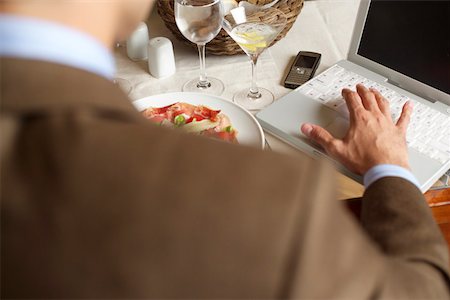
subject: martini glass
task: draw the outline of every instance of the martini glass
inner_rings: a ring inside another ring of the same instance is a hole
[[[223,23],[223,27],[226,31],[250,58],[252,66],[252,84],[250,88],[237,92],[234,96],[233,100],[248,110],[259,110],[271,104],[274,100],[273,94],[268,90],[263,88],[259,88],[256,83],[257,80],[256,71],[257,60],[262,52],[269,47],[286,25],[287,21],[287,17],[280,10],[270,7],[250,8],[243,6],[232,9],[224,18]]]
[[[199,53],[200,65],[200,76],[187,82],[183,87],[183,91],[188,92],[198,92],[216,95],[222,94],[224,87],[223,83],[218,79],[207,76],[205,62],[205,45],[213,39],[218,34],[222,27],[223,11],[221,0],[175,0],[174,7],[176,24],[183,36],[190,41],[197,44]]]

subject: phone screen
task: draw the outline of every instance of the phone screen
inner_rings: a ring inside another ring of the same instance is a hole
[[[296,64],[297,67],[310,68],[312,68],[313,67],[316,60],[316,58],[314,57],[301,55]]]

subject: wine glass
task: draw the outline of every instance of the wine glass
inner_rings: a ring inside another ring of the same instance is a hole
[[[256,67],[258,58],[263,51],[269,47],[286,25],[287,21],[287,17],[279,10],[271,7],[249,8],[244,6],[240,6],[231,10],[223,19],[223,27],[226,31],[250,58],[252,66],[252,84],[250,88],[237,92],[234,96],[233,100],[248,110],[259,110],[271,104],[274,100],[273,94],[268,89],[258,88],[256,81]]]
[[[130,94],[132,90],[132,86],[130,81],[126,79],[116,77],[114,78],[113,79],[113,83],[117,86],[127,95],[129,95]]]
[[[129,80],[117,77],[114,77],[113,79],[113,83],[117,86],[127,95],[128,95],[131,93],[132,89],[132,85],[130,81]],[[115,46],[116,50],[122,47],[125,47],[125,42],[116,41]]]
[[[175,0],[174,6],[176,23],[180,31],[188,40],[197,44],[199,53],[200,63],[200,77],[187,82],[183,87],[183,91],[188,92],[201,92],[216,95],[220,95],[224,89],[223,83],[218,79],[207,76],[205,68],[205,45],[210,41],[218,34],[222,27],[223,11],[221,0]]]

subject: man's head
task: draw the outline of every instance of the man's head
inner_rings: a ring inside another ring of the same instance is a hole
[[[124,40],[132,31],[140,21],[144,20],[150,10],[154,0],[5,0],[0,2],[0,12],[37,18],[60,23],[64,25],[72,27],[88,33],[99,39],[102,43],[110,47],[117,41]]]
[[[119,41],[123,40],[137,27],[138,23],[146,18],[154,1],[155,0],[116,0],[119,4],[119,20],[122,20],[121,26],[118,28],[117,35],[117,40]]]

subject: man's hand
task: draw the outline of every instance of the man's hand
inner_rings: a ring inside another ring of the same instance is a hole
[[[342,140],[334,138],[330,133],[320,126],[309,124],[303,124],[301,130],[304,134],[322,146],[329,155],[340,162],[350,170],[358,174],[364,175],[370,168],[380,164],[390,164],[397,165],[409,169],[408,156],[406,141],[406,132],[412,110],[412,106],[409,102],[405,103],[401,115],[396,124],[392,121],[390,113],[389,104],[377,90],[369,90],[359,83],[356,93],[348,89],[344,89],[342,93],[349,110],[350,127],[346,135]]]

